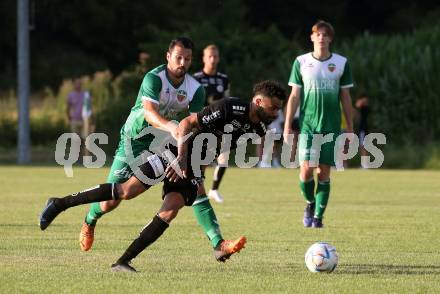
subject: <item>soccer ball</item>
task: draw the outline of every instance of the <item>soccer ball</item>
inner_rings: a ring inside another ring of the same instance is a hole
[[[338,263],[338,256],[335,247],[334,247],[327,243],[322,242],[318,242],[309,247],[305,255],[305,263],[310,272],[332,272],[336,267]]]

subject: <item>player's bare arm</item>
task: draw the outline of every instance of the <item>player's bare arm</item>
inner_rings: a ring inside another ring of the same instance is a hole
[[[177,124],[163,117],[159,112],[159,104],[149,101],[143,101],[144,115],[145,118],[148,123],[154,127],[167,131],[173,134],[177,126]]]
[[[347,129],[347,133],[353,133],[353,124],[352,105],[352,101],[349,88],[341,88],[341,93],[340,91],[342,109],[346,120],[347,126],[346,131]]]
[[[184,177],[187,177],[187,167],[186,162],[187,164],[188,148],[188,141],[187,139],[193,129],[199,129],[199,125],[197,117],[197,114],[194,113],[182,120],[179,124],[175,132],[176,137],[178,144],[178,153],[175,164],[168,166],[166,170],[166,174],[167,178],[171,181],[177,181],[179,177],[176,170],[175,171],[174,165],[177,164],[180,168]]]
[[[301,88],[294,85],[293,84],[291,92],[289,96],[286,108],[286,115],[283,134],[285,142],[287,142],[288,135],[292,133],[292,123],[299,104],[301,92]]]

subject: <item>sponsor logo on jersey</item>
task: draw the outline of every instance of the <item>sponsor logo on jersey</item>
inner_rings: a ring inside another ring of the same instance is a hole
[[[203,116],[202,118],[202,122],[205,124],[207,124],[213,120],[214,120],[220,117],[220,110],[218,110],[208,115]]]
[[[245,110],[245,106],[234,105],[232,106],[233,110],[237,111],[241,111],[244,112]]]
[[[185,90],[179,90],[177,93],[177,98],[179,102],[181,102],[186,99],[187,95],[187,94]]]
[[[234,120],[231,121],[232,126],[233,124],[234,130],[240,129],[245,132],[249,130],[251,126],[247,123],[243,126],[242,127],[241,123],[234,119]]]
[[[241,128],[241,123],[236,120],[232,120],[231,122],[234,127],[234,129],[237,129]]]
[[[309,80],[305,81],[304,86],[305,84],[305,89],[312,90],[335,90],[336,88],[336,82],[335,80],[323,79],[321,80]]]
[[[328,66],[328,70],[331,72],[332,72],[336,69],[336,65],[332,63],[331,62]]]

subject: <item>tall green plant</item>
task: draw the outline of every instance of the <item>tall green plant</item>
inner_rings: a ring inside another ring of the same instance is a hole
[[[374,130],[385,133],[395,142],[425,142],[440,137],[440,120],[438,115],[440,111],[440,84],[438,80],[440,73],[440,51],[437,44],[440,44],[440,26],[418,29],[409,35],[372,36],[367,33],[350,42],[344,42],[338,49],[350,58],[358,90],[363,89],[371,96],[372,110],[372,123]]]

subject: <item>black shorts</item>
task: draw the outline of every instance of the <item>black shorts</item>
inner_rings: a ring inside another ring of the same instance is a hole
[[[186,206],[191,206],[197,197],[198,186],[203,183],[203,179],[194,177],[190,171],[189,177],[185,179],[180,179],[176,182],[170,182],[164,175],[165,170],[169,163],[168,163],[167,159],[156,154],[152,154],[143,158],[143,162],[133,174],[147,189],[155,184],[160,183],[159,179],[163,178],[162,182],[164,183],[162,191],[162,200],[168,193],[175,192],[182,194]],[[145,176],[153,181],[145,181]]]
[[[183,197],[186,206],[191,206],[195,200],[197,196],[197,192],[198,188],[204,181],[200,178],[184,179],[180,179],[176,182],[170,182],[166,177],[163,182],[164,182],[163,188],[162,199],[169,193],[174,192],[180,193]]]

